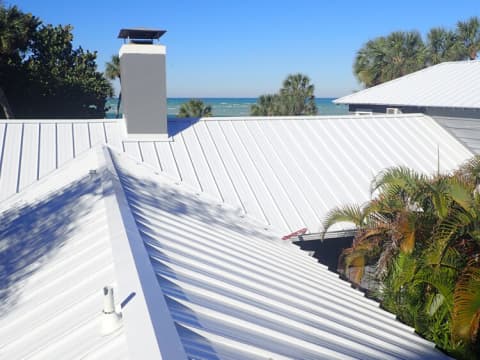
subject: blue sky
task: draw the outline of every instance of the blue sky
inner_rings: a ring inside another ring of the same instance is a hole
[[[166,29],[167,33],[162,38],[162,43],[167,46],[167,89],[169,97],[252,97],[277,91],[287,74],[299,72],[308,75],[315,86],[317,97],[335,97],[344,95],[361,88],[352,73],[352,65],[356,52],[367,40],[398,30],[418,30],[424,35],[431,27],[440,26],[454,28],[457,21],[480,15],[480,5],[478,0],[434,1],[430,0],[404,1],[309,1],[305,0],[287,1],[275,0],[208,1],[159,0],[153,1],[96,0],[71,1],[59,0],[3,0],[8,5],[14,5],[41,18],[45,23],[60,24],[70,24],[74,27],[75,45],[98,52],[98,63],[101,70],[113,54],[118,53],[121,42],[117,37],[120,28],[135,27],[148,27]]]

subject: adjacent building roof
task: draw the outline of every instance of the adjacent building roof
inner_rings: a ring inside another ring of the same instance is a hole
[[[435,116],[435,120],[443,127],[450,132],[462,143],[470,150],[475,154],[480,154],[480,119],[476,119],[460,117],[445,117]]]
[[[0,200],[6,199],[97,144],[106,144],[121,151],[182,183],[188,184],[197,192],[207,193],[217,201],[235,207],[240,215],[255,219],[267,227],[285,234],[306,227],[312,232],[321,231],[321,223],[327,211],[342,204],[366,202],[370,197],[370,182],[379,171],[391,166],[403,165],[428,174],[436,172],[439,163],[441,171],[448,172],[473,155],[430,117],[419,114],[402,115],[287,118],[212,118],[198,121],[174,121],[169,123],[170,141],[131,141],[126,138],[123,124],[116,120],[0,121]]]
[[[480,60],[468,61],[447,62],[432,66],[374,87],[369,88],[335,100],[336,104],[362,104],[423,107],[462,108],[480,108],[480,67]]]
[[[280,232],[265,230],[263,224],[239,215],[236,208],[222,203],[215,198],[133,159],[122,151],[97,146],[2,204],[7,210],[0,214],[0,235],[2,251],[2,305],[0,313],[0,357],[11,359],[29,358],[146,359],[288,359],[292,358],[329,359],[393,359],[444,358],[429,341],[423,340],[372,301],[289,242],[280,240]],[[99,332],[102,304],[101,288],[105,285],[114,285],[117,296],[117,310],[123,313],[122,328],[103,337]]]

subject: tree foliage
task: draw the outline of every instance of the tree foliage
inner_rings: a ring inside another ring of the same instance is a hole
[[[305,75],[299,73],[290,75],[283,81],[283,85],[277,94],[269,94],[260,96],[257,100],[257,104],[252,105],[251,112],[251,116],[286,116],[313,115],[317,114],[318,110],[315,102],[314,89],[314,85],[310,83],[310,79]]]
[[[13,117],[13,113],[6,94],[6,85],[12,80],[16,78],[20,78],[22,74],[22,61],[32,41],[33,36],[40,23],[40,20],[30,14],[24,14],[16,7],[5,8],[0,2],[0,103],[4,115],[8,118]]]
[[[105,75],[107,79],[111,80],[115,80],[117,79],[121,82],[120,64],[120,60],[119,55],[112,55],[111,59],[110,61],[106,63],[105,71]],[[116,117],[119,118],[120,116],[120,109],[122,97],[122,94],[120,90],[120,92],[117,100]]]
[[[55,26],[42,24],[40,20],[30,14],[23,13],[15,6],[7,8],[0,4],[0,83],[9,101],[13,114],[17,117],[27,118],[92,117],[104,117],[106,97],[113,95],[111,86],[101,73],[97,71],[96,62],[96,53],[73,47],[72,26]]]
[[[460,48],[463,56],[467,57],[471,60],[476,59],[479,51],[480,51],[480,19],[477,17],[473,17],[466,21],[459,21],[457,24],[457,29],[458,39],[460,43]]]
[[[202,100],[192,99],[187,102],[188,103],[183,103],[180,107],[177,117],[182,118],[191,118],[212,117],[212,109],[210,105],[205,105]]]
[[[462,53],[461,46],[458,40],[457,33],[453,31],[438,27],[436,28],[432,28],[427,35],[427,40],[428,64],[435,65],[447,61],[455,61],[464,59],[466,57]]]
[[[357,52],[353,67],[354,73],[358,80],[368,88],[396,78],[419,70],[428,66],[448,61],[475,59],[480,51],[480,20],[476,17],[472,17],[466,22],[458,22],[455,31],[447,30],[443,28],[431,28],[424,42],[418,32],[414,31],[408,32],[399,31],[370,40]]]
[[[372,182],[373,199],[363,206],[345,206],[331,210],[324,221],[325,232],[336,223],[348,221],[354,224],[357,230],[351,247],[343,251],[339,260],[340,270],[353,282],[358,285],[362,284],[365,265],[374,264],[377,288],[372,289],[385,308],[397,314],[401,320],[414,327],[420,333],[456,357],[468,359],[478,357],[480,342],[480,190],[478,185],[480,177],[480,157],[475,157],[452,174],[425,176],[407,168],[399,167],[388,169],[379,174]]]

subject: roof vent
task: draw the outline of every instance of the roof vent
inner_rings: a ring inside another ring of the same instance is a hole
[[[109,286],[105,286],[103,289],[103,302],[104,304],[102,313],[101,324],[101,335],[108,335],[114,332],[122,325],[121,321],[122,317],[121,313],[117,313],[115,310],[114,296],[113,287]]]
[[[168,139],[167,123],[166,80],[166,46],[158,44],[154,44],[154,40],[158,40],[166,31],[153,29],[121,29],[118,37],[125,41],[119,52],[123,109],[123,114],[125,121],[128,138],[135,140],[155,141]]]
[[[387,107],[386,110],[386,114],[401,114],[401,110],[399,108]]]

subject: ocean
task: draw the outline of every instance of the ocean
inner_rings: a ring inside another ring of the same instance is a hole
[[[221,117],[236,116],[249,116],[251,106],[256,103],[257,98],[200,98],[204,103],[212,106],[212,110],[213,116]],[[344,105],[337,105],[332,102],[335,98],[316,98],[315,100],[319,111],[319,115],[341,115],[348,114],[348,107]],[[188,102],[191,98],[168,98],[167,103],[169,117],[174,117],[178,114],[181,104]],[[113,98],[108,100],[107,105],[111,108],[107,113],[107,118],[114,118],[115,116],[117,98]]]

